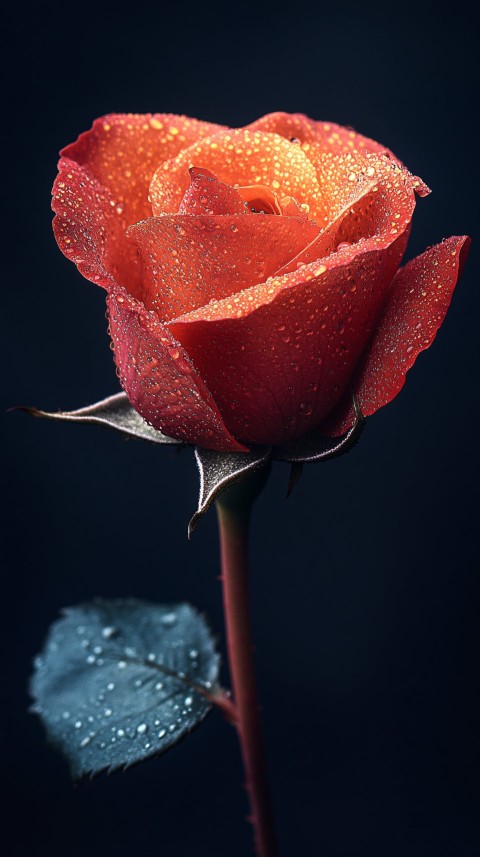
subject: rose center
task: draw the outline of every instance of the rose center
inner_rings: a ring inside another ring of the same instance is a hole
[[[270,190],[266,185],[255,185],[235,187],[235,189],[248,209],[253,213],[273,215],[282,215],[282,210],[276,194]]]

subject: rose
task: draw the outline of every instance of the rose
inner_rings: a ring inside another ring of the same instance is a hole
[[[110,329],[120,381],[135,409],[154,427],[179,440],[222,451],[245,451],[252,444],[284,445],[312,430],[334,437],[353,422],[352,395],[355,391],[364,416],[371,414],[397,396],[418,354],[431,344],[446,312],[468,248],[467,237],[451,237],[399,269],[408,239],[416,196],[430,192],[385,147],[344,127],[313,121],[302,115],[275,113],[235,130],[175,115],[113,115],[97,120],[89,131],[63,150],[53,191],[54,227],[58,244],[84,276],[106,289]]]

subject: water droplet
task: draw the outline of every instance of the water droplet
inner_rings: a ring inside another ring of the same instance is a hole
[[[82,726],[83,725],[81,720],[77,720],[74,725],[76,729],[80,729]]]
[[[163,682],[160,681],[155,684],[155,689],[158,691],[162,690],[164,685],[163,686]]]
[[[82,748],[86,746],[90,743],[91,739],[91,737],[89,736],[85,736],[80,743],[80,748]]]
[[[107,626],[102,629],[102,635],[104,639],[109,639],[114,636],[117,632],[116,628],[112,626]]]
[[[104,713],[106,717],[109,717],[113,714],[112,709],[108,708],[106,708],[104,712]]]
[[[158,738],[163,738],[166,734],[166,730],[164,729],[162,729],[158,734]]]
[[[199,652],[195,649],[191,649],[189,653],[189,657],[192,659],[196,659],[198,656]]]
[[[164,615],[161,619],[162,624],[167,626],[171,626],[174,625],[177,620],[177,618],[176,613],[172,612],[164,614]]]
[[[94,655],[89,655],[88,657],[87,655],[86,662],[89,664],[94,664],[96,661],[96,659]]]
[[[193,701],[193,697],[191,696],[187,696],[184,701],[186,706],[188,707],[192,705]]]
[[[107,685],[107,690],[110,691],[114,690],[115,686],[114,682],[109,682]]]
[[[99,655],[102,653],[102,647],[97,645],[98,646],[95,646],[93,650],[94,654]]]
[[[118,669],[125,669],[127,665],[127,664],[124,660],[120,660],[117,665],[118,667]]]
[[[143,723],[140,723],[137,728],[137,732],[140,734],[142,734],[146,733],[148,728],[147,724]]]
[[[124,737],[125,735],[125,731],[122,729],[120,728],[116,730],[116,735],[119,737]]]

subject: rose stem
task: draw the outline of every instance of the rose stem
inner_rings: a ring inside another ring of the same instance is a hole
[[[268,468],[264,467],[223,492],[217,502],[217,510],[220,540],[224,608],[229,666],[237,716],[235,724],[238,732],[246,777],[246,786],[249,797],[256,853],[260,857],[275,857],[277,850],[263,745],[254,671],[248,591],[248,537],[251,506],[263,487],[268,475]]]

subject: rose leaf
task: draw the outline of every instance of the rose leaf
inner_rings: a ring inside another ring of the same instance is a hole
[[[127,435],[161,444],[174,444],[179,442],[163,434],[146,423],[140,415],[131,405],[125,393],[121,392],[108,397],[92,405],[72,411],[46,412],[33,407],[20,407],[19,409],[27,412],[34,416],[48,419],[98,424],[113,428]]]
[[[203,617],[187,603],[165,606],[133,599],[97,600],[64,610],[62,617],[51,626],[43,651],[36,661],[30,688],[34,703],[31,709],[41,717],[50,741],[67,757],[74,778],[125,767],[166,751],[199,724],[208,713],[215,696],[219,693],[217,682],[220,661],[212,635]]]
[[[188,529],[188,537],[190,538],[199,520],[203,516],[217,496],[224,490],[268,462],[271,454],[271,448],[266,446],[254,447],[249,453],[225,453],[196,447],[195,453],[200,479],[200,490],[197,510],[190,521]]]

